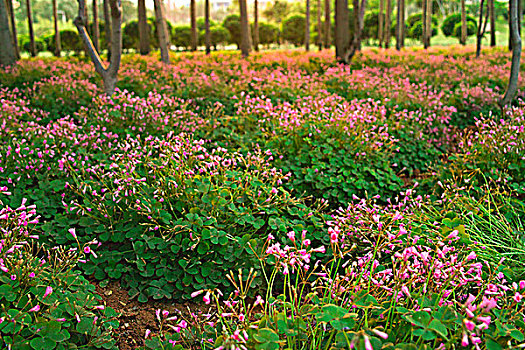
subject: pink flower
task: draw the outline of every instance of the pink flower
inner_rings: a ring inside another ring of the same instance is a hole
[[[53,288],[49,286],[47,288],[46,286],[45,294],[44,292],[43,298],[45,298],[53,292]]]
[[[461,345],[465,347],[469,345],[469,342],[468,337],[466,333],[463,333],[461,344]]]
[[[471,252],[467,257],[467,259],[466,257],[467,261],[469,261],[477,258],[477,256],[475,252]]]
[[[73,236],[73,238],[77,239],[76,230],[75,228],[71,228],[67,231]]]
[[[517,302],[520,302],[523,298],[523,296],[518,292],[516,292],[514,296],[514,300]]]
[[[151,332],[148,328],[145,332],[145,337],[144,338],[146,339],[150,336]]]
[[[295,232],[293,231],[291,231],[287,233],[288,238],[293,242],[295,242]]]
[[[378,336],[383,339],[387,339],[389,335],[384,332],[380,331],[376,329],[372,329],[372,332]]]
[[[367,335],[365,333],[364,338],[365,350],[374,350],[370,341]]]
[[[191,294],[191,297],[194,298],[204,292],[204,290],[198,290],[200,291],[196,291]]]
[[[40,305],[36,304],[38,305],[36,305],[32,308],[28,311],[30,312],[38,312],[40,309]]]
[[[211,300],[210,296],[210,292],[208,290],[207,293],[204,295],[203,300],[204,301],[206,305],[210,304]]]
[[[466,319],[463,320],[463,321],[467,330],[472,331],[475,327],[475,323],[470,320]]]

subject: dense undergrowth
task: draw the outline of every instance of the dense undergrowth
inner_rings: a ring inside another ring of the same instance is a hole
[[[105,283],[114,278],[142,303],[152,299],[188,300],[197,295],[214,308],[210,314],[172,315],[160,310],[144,345],[150,348],[196,348],[315,349],[356,347],[369,349],[470,347],[498,349],[524,343],[523,298],[525,294],[524,197],[525,189],[525,107],[519,103],[503,112],[494,106],[505,87],[510,61],[507,53],[494,49],[476,60],[468,49],[419,51],[365,51],[348,67],[335,64],[331,53],[274,52],[255,55],[245,61],[232,54],[178,55],[171,66],[164,66],[152,57],[125,56],[117,91],[113,97],[102,96],[100,81],[87,62],[68,60],[28,60],[0,72],[0,189],[2,237],[0,330],[4,344],[17,348],[115,347],[110,333],[116,324],[114,311],[102,307],[85,277]]]

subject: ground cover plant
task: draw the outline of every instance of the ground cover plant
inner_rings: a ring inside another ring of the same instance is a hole
[[[233,53],[177,54],[167,66],[151,56],[124,55],[115,95],[105,96],[100,80],[82,58],[22,60],[18,65],[0,70],[0,245],[0,328],[2,345],[17,348],[129,348],[129,344],[116,340],[129,330],[126,305],[110,308],[111,287],[117,282],[131,300],[160,309],[136,328],[144,348],[214,349],[437,348],[512,348],[524,344],[525,249],[523,236],[525,179],[524,106],[519,100],[503,111],[496,104],[505,88],[510,66],[509,54],[501,49],[487,49],[479,60],[471,47],[396,51],[367,49],[357,54],[350,66],[338,64],[329,50],[317,52],[281,51],[258,53],[245,60]],[[172,306],[197,301],[201,307],[188,310]]]

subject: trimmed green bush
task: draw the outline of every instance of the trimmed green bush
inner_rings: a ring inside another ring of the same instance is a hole
[[[306,21],[305,16],[298,14],[289,17],[283,21],[282,26],[282,31],[283,39],[291,43],[296,46],[300,46],[304,44],[305,36],[305,27]]]
[[[447,16],[443,22],[441,26],[444,35],[448,37],[455,36],[455,27],[458,23],[461,24],[461,14],[452,14],[448,16]],[[466,19],[467,23],[472,23],[477,30],[477,25],[476,20],[472,17],[467,15]]]

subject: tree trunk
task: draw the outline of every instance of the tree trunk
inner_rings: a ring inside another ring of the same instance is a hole
[[[390,43],[390,32],[391,22],[392,4],[392,0],[386,0],[386,8],[385,23],[384,32],[383,30],[384,40],[383,38],[385,48],[389,49]]]
[[[196,0],[190,0],[190,12],[191,32],[191,50],[196,52],[198,43],[198,38],[196,20]]]
[[[430,45],[432,34],[432,0],[426,0],[426,8],[427,12],[426,19],[426,25],[425,23],[426,29],[426,38],[424,47],[426,48],[430,47]]]
[[[26,0],[26,4],[27,16],[29,33],[30,41],[30,50],[31,56],[35,57],[37,54],[33,24],[32,14],[31,5],[31,0]]]
[[[84,44],[85,49],[94,64],[96,72],[103,78],[104,90],[107,95],[111,96],[114,92],[116,86],[118,71],[120,66],[122,46],[122,33],[121,29],[122,15],[121,0],[108,0],[111,13],[112,39],[112,53],[110,62],[108,67],[105,67],[99,55],[95,49],[90,37],[86,29],[85,22],[86,24],[85,13],[86,4],[85,0],[78,0],[79,6],[78,17],[75,18],[74,23]]]
[[[322,49],[322,21],[321,4],[321,0],[317,0],[317,42],[319,51],[323,50]]]
[[[401,47],[403,48],[405,45],[406,32],[405,17],[405,0],[401,0],[401,21],[402,25],[400,29],[401,33]]]
[[[461,36],[460,41],[461,45],[466,45],[467,37],[467,30],[466,15],[465,0],[461,0]]]
[[[20,59],[20,53],[18,44],[17,33],[16,22],[14,12],[13,4],[13,0],[8,0],[7,3],[7,9],[10,20],[11,29],[13,46],[14,48],[16,59]]]
[[[57,58],[61,56],[61,48],[60,33],[58,23],[57,1],[58,0],[53,0],[52,8],[53,8],[54,31],[55,33],[55,49],[54,54]]]
[[[518,18],[517,22],[518,32],[521,38],[521,25],[523,14],[523,8],[522,6],[523,0],[518,0],[517,8],[518,12]]]
[[[383,31],[384,29],[384,9],[385,3],[384,5],[384,0],[379,0],[379,6],[378,25],[378,33],[379,47],[383,47],[384,35]]]
[[[141,55],[148,55],[150,52],[150,38],[149,36],[150,32],[147,19],[145,0],[138,0],[138,19],[139,41],[139,51]]]
[[[205,0],[205,41],[206,53],[208,56],[211,52],[211,43],[210,22],[210,4],[209,0]]]
[[[6,66],[14,64],[16,61],[16,54],[9,22],[9,16],[8,11],[7,4],[4,0],[0,0],[0,66]]]
[[[250,28],[248,19],[247,6],[246,0],[239,0],[240,13],[241,39],[241,43],[240,47],[241,51],[243,57],[247,57],[249,55],[251,47],[251,41]]]
[[[349,40],[350,36],[349,25],[349,17],[348,4],[347,0],[335,0],[335,50],[336,58],[339,62],[346,63],[344,59],[345,54],[348,49]]]
[[[509,3],[510,11],[509,15],[510,29],[510,36],[512,43],[512,48],[513,46],[511,69],[508,87],[504,97],[499,101],[499,105],[502,109],[512,101],[517,92],[518,86],[518,80],[520,67],[521,45],[521,39],[518,27],[518,0],[510,0]]]
[[[330,39],[331,33],[331,26],[330,5],[330,1],[332,0],[326,0],[324,1],[325,9],[325,14],[324,35],[324,47],[328,49],[329,48],[331,47],[331,37]]]
[[[494,0],[489,0],[490,16],[490,44],[491,48],[496,46],[496,26],[495,13],[495,9]]]
[[[426,33],[427,29],[426,25],[427,9],[427,2],[426,0],[422,0],[422,35],[421,40],[425,48],[427,35]]]
[[[479,19],[476,44],[476,57],[480,57],[481,49],[482,39],[486,30],[487,22],[488,24],[489,10],[489,6],[487,1],[487,10],[485,20],[485,22],[483,22],[483,10],[484,0],[481,0],[480,3],[479,15]]]
[[[310,38],[310,0],[306,0],[306,7],[305,26],[305,50],[308,51],[309,51]]]
[[[105,24],[105,31],[106,37],[107,51],[108,51],[107,58],[109,62],[111,60],[112,38],[112,26],[111,21],[109,0],[103,0],[103,12]]]
[[[154,4],[156,20],[156,24],[159,44],[161,53],[161,61],[166,64],[170,64],[169,51],[169,36],[166,23],[165,14],[163,3],[163,0],[154,0]]]
[[[402,0],[397,0],[397,7],[396,28],[396,50],[400,50],[402,46],[402,28],[403,24],[402,19],[402,3],[401,5]]]
[[[259,51],[259,17],[258,4],[258,0],[254,0],[254,23],[253,44],[255,51]]]
[[[93,0],[92,7],[93,5],[93,43],[96,50],[99,51],[99,41],[100,35],[99,30],[98,11],[98,7],[97,0]]]

